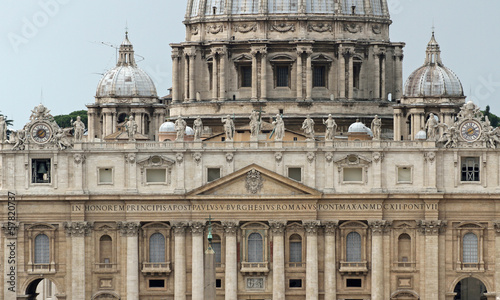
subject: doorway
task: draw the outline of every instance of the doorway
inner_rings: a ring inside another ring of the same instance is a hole
[[[486,296],[484,295],[487,291],[485,285],[481,281],[477,279],[472,277],[468,277],[461,280],[455,287],[454,291],[456,295],[453,300],[487,300]]]

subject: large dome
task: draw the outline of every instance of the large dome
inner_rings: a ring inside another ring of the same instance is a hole
[[[305,0],[303,5],[300,0],[270,0],[266,1],[256,0],[233,0],[231,7],[226,7],[226,0],[208,0],[204,1],[198,0],[189,0],[187,8],[187,17],[211,16],[222,15],[244,15],[267,14],[319,14],[323,15],[342,14],[367,15],[379,16],[388,15],[383,12],[387,10],[387,0],[369,0],[370,7],[365,7],[365,0],[341,0],[338,4],[336,0]],[[205,7],[202,6],[205,2]]]
[[[156,98],[157,94],[155,86],[152,80],[147,73],[140,69],[135,62],[133,49],[132,45],[126,36],[124,41],[120,47],[120,56],[116,67],[108,71],[103,77],[99,83],[97,88],[96,97],[152,97]]]
[[[428,45],[426,53],[426,59],[424,65],[413,72],[409,77],[405,85],[405,97],[463,97],[463,90],[462,85],[457,75],[452,71],[444,66],[441,60],[439,45],[436,41],[433,33],[431,40]]]

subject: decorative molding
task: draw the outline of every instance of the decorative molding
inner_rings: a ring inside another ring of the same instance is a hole
[[[193,158],[197,165],[199,165],[199,162],[200,164],[202,158],[202,154],[199,152],[195,152],[197,153],[193,153]]]
[[[378,24],[374,24],[376,25],[372,25],[372,32],[375,34],[381,34],[382,30],[382,26]]]
[[[136,159],[136,155],[134,154],[125,154],[124,158],[125,158],[126,163],[130,163],[131,164],[135,163]]]
[[[93,224],[88,222],[64,222],[63,225],[68,236],[81,237],[85,237],[83,236],[89,235],[93,227]]]
[[[176,159],[177,163],[181,164],[183,162],[184,158],[184,154],[182,153],[177,153],[176,155]]]
[[[283,220],[269,220],[269,224],[271,229],[271,232],[276,235],[281,235],[284,233],[286,226],[287,221]]]
[[[244,23],[240,24],[235,24],[234,27],[234,31],[237,32],[243,33],[247,33],[251,31],[257,31],[257,23],[247,24],[249,23]]]
[[[227,163],[231,163],[232,162],[234,158],[234,154],[232,153],[227,153],[225,156]]]
[[[216,34],[220,33],[224,31],[224,26],[222,25],[208,25],[207,28],[207,33],[212,34]]]
[[[308,152],[306,156],[308,161],[309,161],[309,162],[311,165],[314,161],[316,156],[314,152]]]
[[[436,155],[435,152],[425,152],[424,155],[424,159],[427,163],[428,160],[428,162],[433,163],[435,159]]]
[[[284,33],[290,31],[294,32],[295,30],[295,24],[291,23],[280,23],[278,24],[272,24],[269,26],[269,30],[272,31],[276,31],[282,33]]]
[[[245,182],[245,186],[248,192],[252,193],[253,194],[257,194],[262,189],[263,185],[263,179],[260,172],[254,169],[251,169],[247,174]]]
[[[311,32],[313,31],[321,33],[328,31],[331,32],[333,31],[333,26],[329,23],[318,23],[314,24],[309,24],[308,27],[308,31]]]
[[[375,163],[381,162],[383,160],[384,156],[384,154],[380,152],[375,152],[372,154],[372,158]]]
[[[333,152],[327,152],[325,155],[325,160],[329,163],[331,163],[333,160]]]
[[[386,232],[391,225],[392,227],[392,223],[391,221],[381,220],[372,220],[368,222],[369,225],[372,230],[372,233],[375,235],[381,235]]]
[[[140,223],[138,222],[118,221],[120,222],[117,222],[117,228],[120,232],[122,236],[137,236],[140,228]]]
[[[363,30],[361,25],[355,23],[351,23],[347,24],[346,22],[343,27],[344,31],[346,31],[352,33],[356,33],[360,32],[360,34]]]
[[[500,236],[500,220],[495,221],[493,223],[494,229],[496,233],[496,234]]]
[[[190,30],[192,35],[198,35],[199,31],[199,27],[195,25],[193,25],[192,27],[191,25],[191,30]]]
[[[275,155],[275,159],[277,163],[280,163],[282,160],[283,156],[282,152],[276,152]]]
[[[179,235],[183,236],[185,234],[185,230],[188,225],[188,223],[187,222],[179,221],[174,221],[176,222],[172,222],[172,226],[174,234],[175,235]]]

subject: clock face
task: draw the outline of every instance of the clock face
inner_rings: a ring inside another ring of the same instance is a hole
[[[467,121],[462,124],[462,125],[460,129],[460,133],[462,138],[466,141],[469,142],[473,142],[479,139],[479,138],[481,134],[481,127],[479,123],[475,121]]]
[[[52,132],[51,127],[44,123],[37,123],[32,127],[31,132],[31,134],[33,141],[40,144],[45,143],[49,141],[52,135]]]

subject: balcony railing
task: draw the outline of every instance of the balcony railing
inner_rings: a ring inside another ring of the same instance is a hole
[[[29,264],[28,267],[28,273],[33,274],[52,274],[56,272],[56,269],[54,264],[38,264],[34,263],[36,264]]]
[[[414,270],[416,266],[416,262],[394,262],[393,265],[394,268],[408,270]]]
[[[116,272],[116,268],[117,264],[115,263],[95,263],[95,268],[96,272],[106,273],[107,272]]]
[[[484,264],[483,262],[479,263],[463,263],[463,262],[458,264],[461,271],[465,271],[467,272],[472,271],[470,272],[477,271],[484,271]]]
[[[366,261],[358,262],[348,262],[342,261],[344,262],[340,262],[340,270],[338,270],[342,273],[357,274],[366,274],[368,271],[368,264]]]
[[[170,266],[170,262],[155,263],[149,262],[143,262],[142,267],[142,273],[151,274],[169,274],[171,271]]]
[[[286,267],[289,268],[305,268],[306,264],[303,262],[288,262],[290,263],[286,263]]]
[[[242,262],[241,265],[241,272],[244,273],[269,273],[268,262]]]

